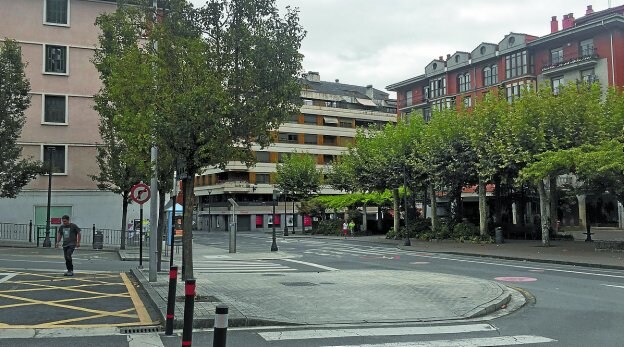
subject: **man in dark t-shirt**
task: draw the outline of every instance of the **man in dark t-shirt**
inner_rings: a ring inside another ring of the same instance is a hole
[[[80,228],[75,224],[70,222],[70,218],[68,215],[64,215],[61,219],[63,224],[58,228],[57,234],[57,238],[56,247],[58,248],[61,241],[63,246],[64,256],[66,264],[67,272],[64,273],[65,276],[73,276],[73,266],[72,255],[75,249],[80,247],[81,236],[80,232]]]

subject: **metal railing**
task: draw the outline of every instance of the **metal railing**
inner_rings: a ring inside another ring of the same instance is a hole
[[[26,224],[4,223],[0,223],[0,240],[28,241],[32,242],[32,223]]]

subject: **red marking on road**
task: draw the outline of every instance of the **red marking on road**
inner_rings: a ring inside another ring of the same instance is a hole
[[[496,277],[495,280],[506,282],[533,282],[538,280],[536,278],[528,277]]]
[[[410,262],[410,264],[419,265],[425,265],[431,263],[429,262]]]

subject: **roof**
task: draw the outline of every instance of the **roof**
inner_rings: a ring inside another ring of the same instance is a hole
[[[368,98],[366,94],[367,87],[340,83],[338,82],[329,82],[325,81],[315,82],[304,79],[300,79],[300,81],[312,90],[322,93],[343,96],[350,96],[358,98]],[[389,98],[389,94],[383,91],[373,88],[373,100],[384,100]]]

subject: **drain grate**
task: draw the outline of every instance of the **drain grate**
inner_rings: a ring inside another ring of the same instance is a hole
[[[130,334],[149,333],[157,333],[162,331],[161,327],[159,326],[142,326],[144,327],[138,326],[140,327],[124,327],[120,328],[120,333],[123,334]]]
[[[194,301],[197,302],[221,302],[219,299],[214,296],[206,295],[196,295]],[[176,302],[184,302],[185,300],[185,296],[177,296],[176,298]]]
[[[291,286],[295,287],[300,286],[298,287],[309,286],[317,286],[317,284],[309,282],[282,282],[281,284],[285,286]]]

